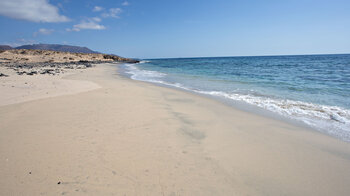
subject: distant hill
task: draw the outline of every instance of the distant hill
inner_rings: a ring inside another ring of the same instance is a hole
[[[9,50],[14,49],[10,46],[6,45],[0,45],[0,50]]]
[[[81,53],[99,53],[90,49],[86,47],[72,46],[68,45],[52,44],[34,44],[32,45],[24,45],[14,48],[17,49],[28,49],[45,50],[60,51],[64,52]]]
[[[141,60],[121,57],[117,55],[111,54],[103,54],[99,52],[93,51],[86,47],[72,46],[68,45],[52,44],[35,44],[31,45],[24,45],[13,48],[7,45],[0,45],[0,52],[3,56],[6,52],[6,54],[11,55],[11,54],[15,55],[23,54],[21,55],[44,56],[45,58],[44,54],[50,55],[46,57],[54,58],[50,59],[58,62],[64,61],[65,62],[75,62],[80,60],[85,61],[115,61],[133,63],[137,63]],[[60,59],[54,59],[56,53],[57,53],[64,57],[64,60]],[[67,56],[72,56],[73,54],[72,60],[67,60]],[[42,57],[42,58],[36,60],[44,60],[51,61],[47,59]],[[72,54],[62,54],[64,53],[74,53]],[[27,57],[20,57],[24,59],[27,59]],[[78,53],[85,53],[82,55]],[[53,53],[52,51],[58,51]]]

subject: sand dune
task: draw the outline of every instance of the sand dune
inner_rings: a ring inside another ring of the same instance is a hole
[[[113,55],[104,54],[96,53],[77,53],[65,52],[45,50],[20,49],[19,49],[13,50],[0,50],[0,63],[34,63],[47,62],[64,63],[84,61],[103,62],[112,62],[116,61],[125,62],[135,62],[134,59],[125,58]]]

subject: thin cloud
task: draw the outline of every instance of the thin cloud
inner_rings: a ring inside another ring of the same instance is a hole
[[[99,6],[95,6],[93,9],[93,12],[99,12],[103,10],[104,10],[104,8]]]
[[[121,4],[124,6],[127,6],[131,4],[127,1],[125,1]]]
[[[106,18],[111,17],[116,18],[120,18],[120,16],[118,16],[122,13],[122,9],[120,8],[111,8],[110,7],[109,12],[106,12],[101,15],[102,17]]]
[[[98,17],[94,17],[90,19],[94,21],[97,22],[101,22],[102,20]]]
[[[49,3],[48,0],[0,0],[0,15],[6,16],[6,17],[34,22],[65,22],[69,21],[69,18],[65,16],[59,14],[59,9],[55,6]]]
[[[48,29],[42,28],[38,30],[38,31],[33,34],[33,36],[36,36],[41,34],[42,35],[49,35],[53,33],[55,31],[52,29]]]
[[[101,19],[97,17],[93,17],[95,18],[90,18],[86,20],[81,21],[81,23],[74,25],[73,28],[69,29],[66,29],[66,31],[76,31],[76,32],[87,29],[94,30],[102,30],[106,29],[106,27],[98,23],[101,22]]]

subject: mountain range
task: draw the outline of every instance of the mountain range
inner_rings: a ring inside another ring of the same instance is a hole
[[[31,45],[24,45],[16,47],[13,48],[13,47],[6,45],[0,45],[0,50],[22,49],[30,49],[43,50],[60,51],[64,52],[81,53],[100,53],[95,51],[94,51],[86,47],[74,46],[69,45],[51,44],[33,44]]]

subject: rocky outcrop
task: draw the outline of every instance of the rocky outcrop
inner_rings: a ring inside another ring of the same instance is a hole
[[[106,59],[113,59],[111,60],[115,61],[130,63],[138,63],[141,61],[134,59],[120,57],[116,55],[103,55],[103,58]]]
[[[94,66],[95,65],[90,62],[74,62],[58,63],[41,62],[37,63],[4,63],[0,64],[0,66],[3,66],[10,70],[12,70],[18,75],[27,75],[31,76],[40,74],[43,75],[47,74],[48,75],[56,75],[64,73],[68,71],[69,70],[75,70],[86,69]],[[7,77],[8,75],[1,73],[0,72],[0,77]]]

